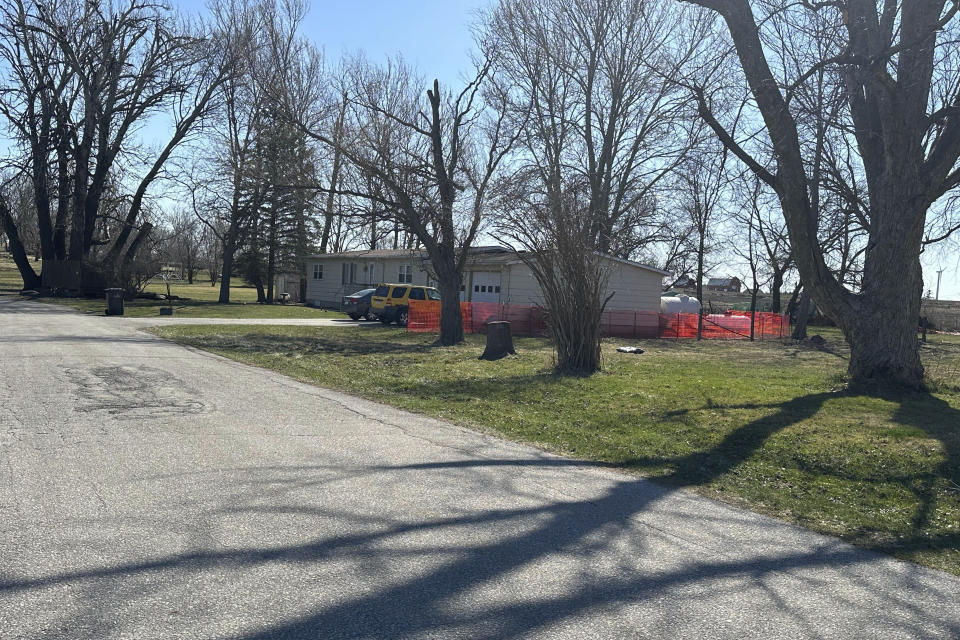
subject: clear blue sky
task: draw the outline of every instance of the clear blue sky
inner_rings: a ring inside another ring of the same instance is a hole
[[[478,10],[488,6],[487,0],[422,0],[418,2],[400,2],[384,0],[362,0],[358,2],[331,2],[315,3],[304,25],[304,34],[324,49],[330,58],[337,58],[341,53],[363,50],[374,62],[399,52],[430,79],[439,78],[442,82],[453,83],[471,66],[469,54],[472,46],[470,27]]]
[[[432,80],[435,76],[443,82],[455,83],[460,73],[469,69],[472,38],[470,27],[477,11],[490,5],[490,0],[421,0],[417,2],[380,0],[328,1],[314,1],[302,28],[303,35],[325,50],[329,59],[337,59],[343,53],[363,51],[374,61],[382,61],[385,57],[400,53]],[[173,0],[186,13],[204,12],[199,3],[188,0]]]

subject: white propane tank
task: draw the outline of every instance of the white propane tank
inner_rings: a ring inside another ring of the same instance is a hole
[[[660,309],[661,313],[674,314],[678,313],[693,314],[699,314],[701,310],[701,303],[695,298],[684,295],[673,297],[661,297],[660,302]]]

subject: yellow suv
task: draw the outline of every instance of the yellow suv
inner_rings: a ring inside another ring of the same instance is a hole
[[[440,293],[434,288],[420,285],[404,284],[386,284],[380,283],[371,297],[370,310],[384,325],[395,321],[401,326],[406,326],[408,317],[409,300],[440,300]]]

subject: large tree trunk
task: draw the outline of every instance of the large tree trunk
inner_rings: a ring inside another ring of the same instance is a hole
[[[918,322],[919,314],[919,295],[914,301],[904,300],[902,304],[892,301],[861,300],[863,310],[858,316],[856,326],[850,328],[846,333],[851,349],[849,372],[852,380],[859,384],[870,382],[886,384],[892,382],[915,388],[922,387],[924,370],[919,355]]]
[[[233,233],[229,233],[224,243],[223,249],[222,268],[220,276],[220,290],[218,300],[219,303],[226,304],[230,302],[230,286],[232,275],[234,256],[236,249],[236,240]]]
[[[21,240],[16,226],[5,201],[0,197],[0,217],[2,221],[4,231],[7,235],[9,247],[16,265],[23,281],[23,290],[39,289],[42,285],[41,279],[33,269],[27,253]]]
[[[797,318],[792,335],[793,340],[805,340],[807,337],[807,327],[809,318],[810,304],[810,297],[805,287],[799,297],[797,313]]]
[[[330,178],[330,190],[327,195],[320,244],[320,253],[327,253],[335,214],[335,191],[340,181],[340,176],[343,159],[342,148],[336,143],[333,147],[333,159]],[[334,140],[339,142],[343,135],[343,128],[349,102],[346,96],[342,96],[339,114],[334,126]]]
[[[856,384],[877,382],[919,388],[923,386],[924,371],[919,354],[918,326],[923,284],[919,253],[920,240],[915,229],[902,229],[899,233],[892,229],[887,231],[868,253],[864,266],[863,291],[858,297],[851,317],[838,320],[851,346],[850,377]],[[881,215],[878,224],[893,227],[900,221],[890,220],[888,215]]]
[[[439,345],[448,346],[458,344],[464,341],[463,319],[461,311],[459,298],[460,288],[460,277],[453,265],[446,265],[440,268],[435,267],[441,299],[441,312]]]
[[[153,223],[145,222],[130,244],[123,256],[119,271],[122,273],[128,273],[133,263],[140,251],[144,242],[146,242],[153,230]]]
[[[266,284],[267,290],[263,301],[271,305],[274,301],[274,284],[276,265],[277,223],[276,216],[278,215],[274,207],[271,211],[271,218],[269,222],[268,249]]]
[[[771,286],[771,306],[770,311],[774,313],[781,313],[781,290],[783,286],[784,273],[779,270],[774,270]]]
[[[703,292],[704,263],[705,253],[705,244],[704,231],[701,229],[699,240],[697,256],[696,294],[696,296],[701,305],[701,310],[698,315],[697,340],[702,340],[703,322],[703,311],[704,307]]]
[[[939,77],[942,54],[937,52],[937,33],[949,28],[941,19],[943,2],[886,2],[879,19],[877,2],[819,3],[842,7],[851,63],[842,75],[846,100],[869,194],[869,238],[860,293],[854,295],[831,273],[817,236],[820,207],[816,197],[821,181],[807,176],[799,130],[782,90],[785,83],[772,72],[750,0],[687,0],[718,12],[727,24],[752,96],[765,124],[777,166],[775,175],[735,142],[714,117],[701,93],[698,99],[700,112],[730,151],[777,191],[790,235],[793,256],[802,280],[819,307],[841,327],[851,347],[849,370],[852,385],[880,383],[916,389],[923,387],[923,373],[916,331],[923,283],[919,260],[927,209],[955,184],[954,169],[960,155],[960,120],[950,117],[942,120],[928,116],[927,109],[941,91],[931,79]],[[819,120],[820,142],[826,124]],[[887,74],[894,65],[896,77]],[[894,60],[885,57],[897,50]]]
[[[802,286],[802,282],[798,282],[798,284],[794,288],[791,295],[786,308],[786,313],[788,316],[793,317],[796,311],[800,293]]]
[[[55,254],[55,234],[54,229],[51,225],[50,210],[50,199],[47,175],[47,162],[44,148],[38,148],[35,144],[34,148],[32,174],[32,182],[34,189],[34,199],[37,212],[37,217],[41,254],[44,260],[51,260],[55,257],[62,257]]]

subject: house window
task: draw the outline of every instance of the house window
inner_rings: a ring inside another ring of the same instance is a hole
[[[376,262],[369,262],[365,267],[365,279],[366,283],[371,284],[378,282],[375,275],[376,267]]]
[[[478,285],[474,285],[474,291],[475,293],[479,293],[480,291],[480,286]]]
[[[398,280],[399,283],[412,283],[412,265],[401,265],[399,269],[399,273]]]
[[[356,263],[342,263],[341,284],[350,284],[356,282]]]
[[[499,286],[495,286],[495,292],[499,294],[501,290],[501,287]]]
[[[319,280],[323,280],[323,263],[315,263],[313,269],[313,279]]]

